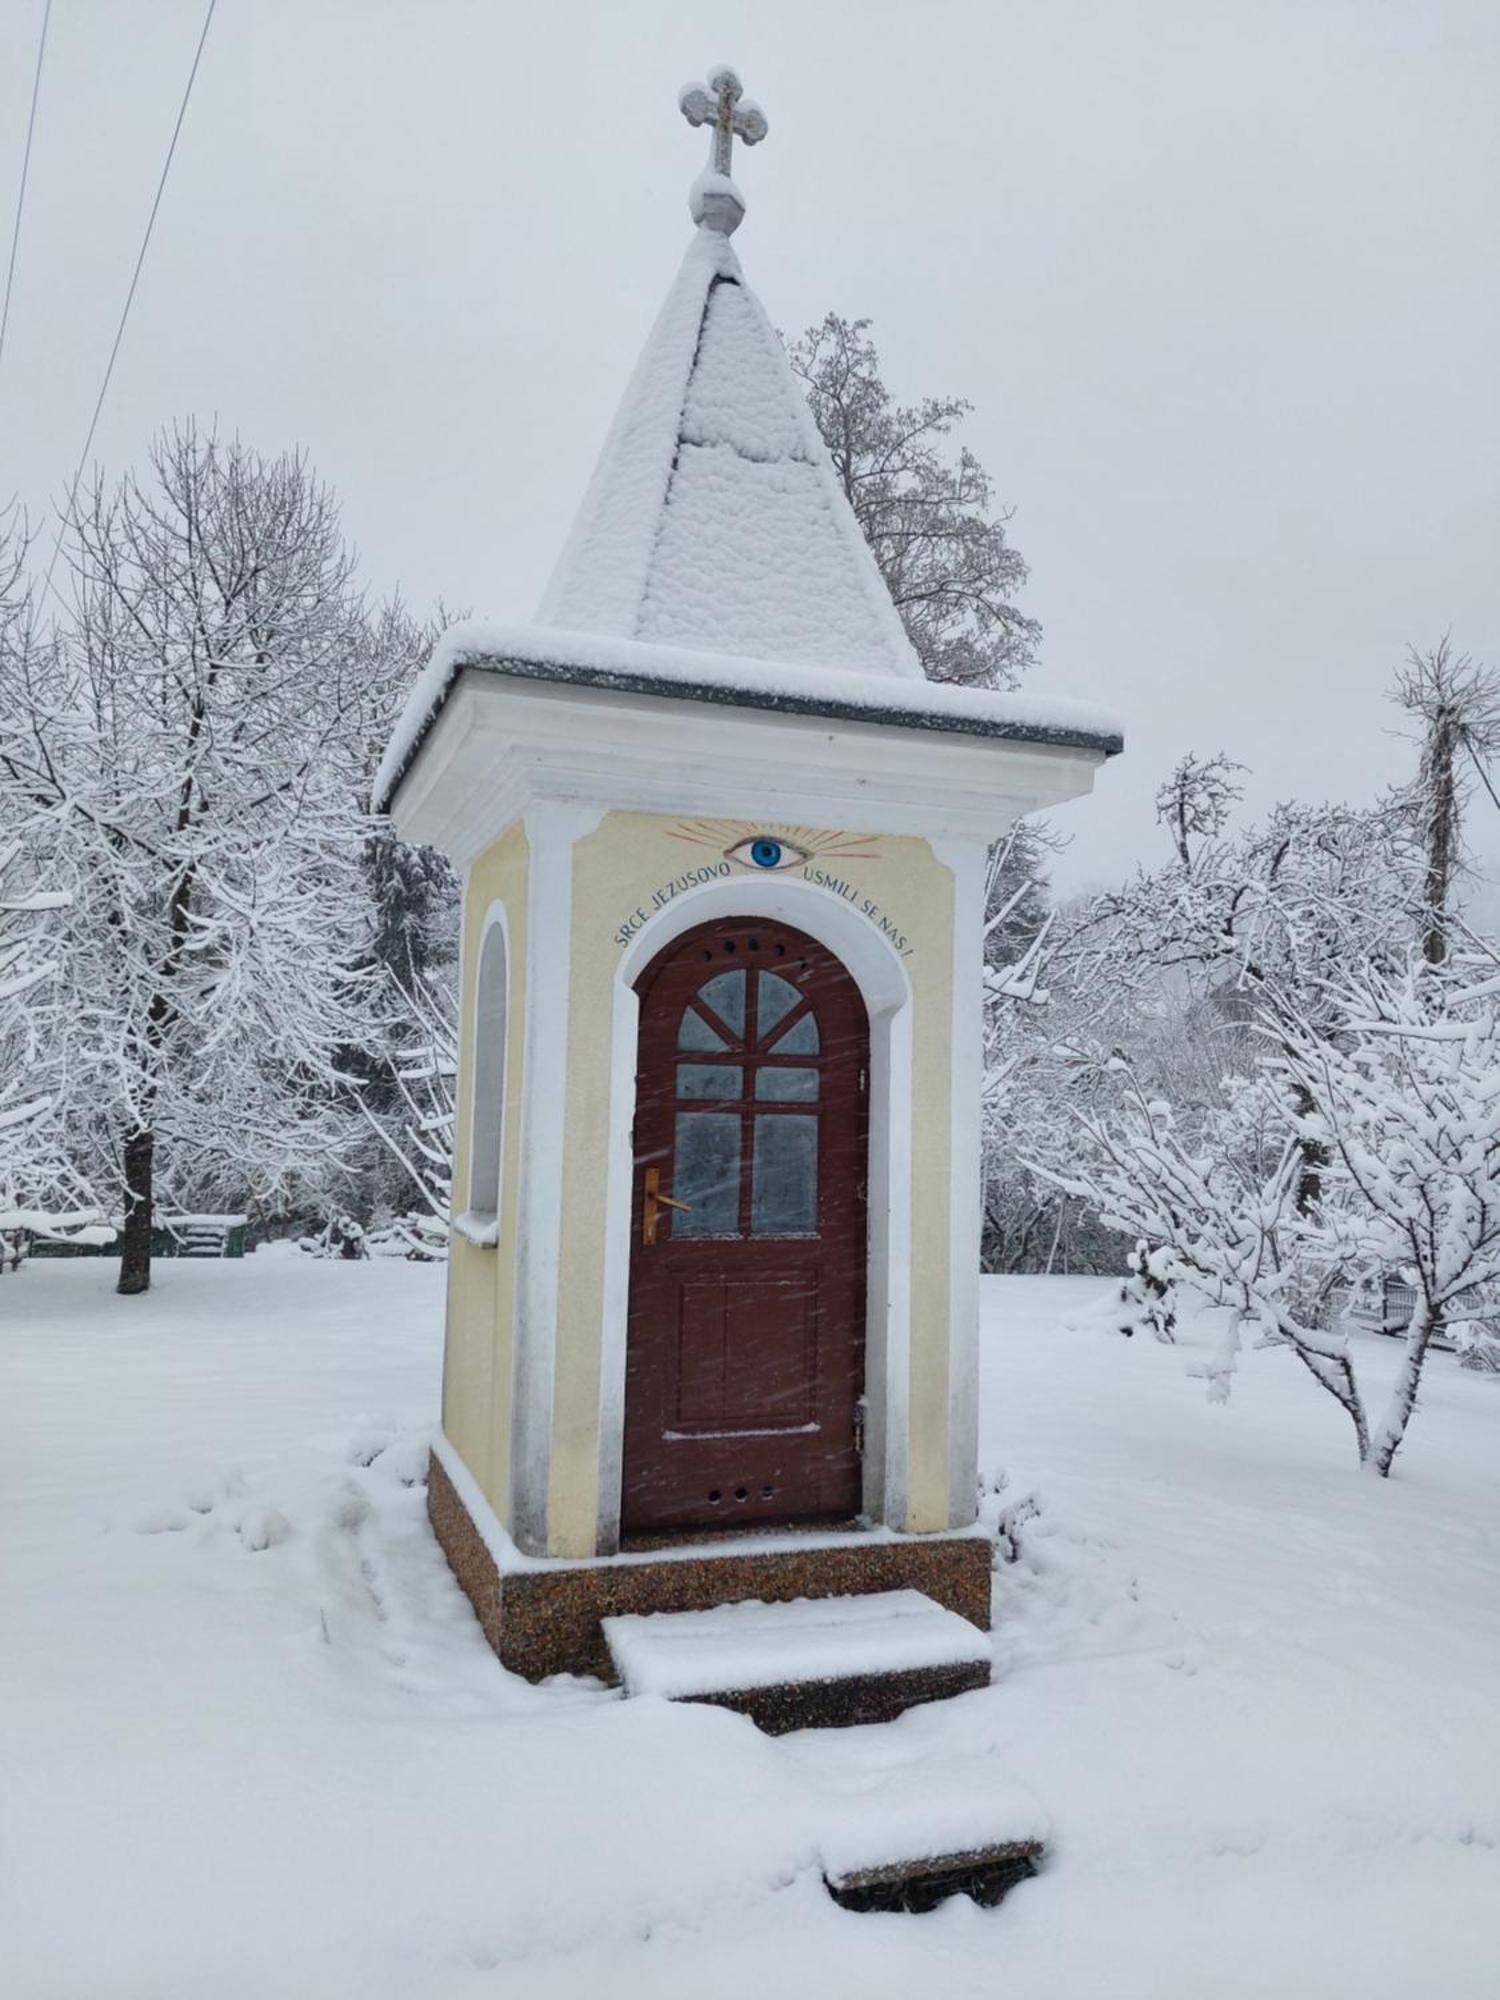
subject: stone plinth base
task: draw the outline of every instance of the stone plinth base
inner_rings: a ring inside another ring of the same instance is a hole
[[[990,1670],[988,1662],[978,1666],[972,1663],[846,1677],[835,1680],[806,1681],[683,1698],[724,1707],[748,1716],[765,1733],[775,1735],[806,1728],[835,1728],[889,1722],[912,1706],[946,1698],[990,1684]]]
[[[752,1546],[734,1542],[695,1544],[690,1552],[635,1554],[576,1563],[552,1562],[502,1571],[436,1456],[429,1465],[428,1508],[435,1534],[502,1664],[533,1682],[563,1671],[615,1679],[600,1623],[604,1616],[703,1609],[755,1599],[770,1602],[915,1589],[986,1631],[989,1627],[991,1543],[972,1533],[893,1538],[849,1534],[836,1539],[789,1535],[785,1549],[760,1536]],[[946,1685],[924,1694],[911,1689],[900,1706],[960,1690]]]

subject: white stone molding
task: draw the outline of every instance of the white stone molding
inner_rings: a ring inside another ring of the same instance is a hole
[[[525,965],[526,1009],[523,1038],[520,1170],[518,1191],[512,1395],[511,1530],[519,1546],[530,1554],[546,1554],[560,1270],[564,1128],[567,1071],[574,844],[596,828],[603,814],[599,809],[554,803],[538,805],[524,815],[529,851]]]
[[[983,952],[986,846],[973,842],[934,842],[934,854],[951,870],[954,885],[950,1143],[951,1176],[950,1219],[948,1430],[949,1462],[949,1526],[969,1526],[977,1514],[979,1276],[982,1214]]]
[[[392,804],[392,816],[401,838],[440,846],[462,870],[513,822],[540,802],[555,801],[658,814],[745,817],[836,829],[871,824],[886,834],[985,842],[1014,818],[1087,792],[1104,753],[1044,744],[957,735],[761,710],[742,710],[562,685],[519,683],[468,669],[461,676]]]

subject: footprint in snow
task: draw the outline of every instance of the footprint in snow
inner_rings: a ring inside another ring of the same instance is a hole
[[[189,1525],[189,1515],[177,1506],[163,1505],[144,1510],[133,1519],[131,1526],[135,1532],[142,1534],[154,1534],[184,1531]]]
[[[244,1492],[244,1476],[236,1469],[224,1470],[213,1468],[201,1472],[184,1483],[183,1498],[186,1506],[199,1515],[209,1515],[220,1503]]]
[[[398,1439],[399,1431],[395,1423],[377,1418],[369,1421],[351,1436],[345,1448],[345,1456],[350,1463],[367,1468]]]
[[[247,1549],[259,1552],[286,1541],[292,1534],[291,1524],[279,1510],[271,1506],[251,1506],[243,1515],[238,1526],[238,1532]]]

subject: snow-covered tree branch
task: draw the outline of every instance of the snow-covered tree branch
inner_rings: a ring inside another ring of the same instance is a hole
[[[962,398],[926,398],[914,407],[895,404],[881,377],[868,320],[847,321],[832,312],[790,344],[789,355],[848,499],[924,669],[935,679],[1004,687],[1013,686],[1034,662],[1041,629],[1012,602],[1027,577],[1026,565],[1006,535],[1006,515],[995,515],[991,479],[968,446],[952,444],[952,432],[973,407]]]
[[[6,660],[0,705],[25,719],[5,755],[10,792],[65,850],[74,887],[65,957],[69,1063],[79,1088],[71,1144],[115,1190],[124,1214],[121,1290],[140,1291],[149,1281],[152,1214],[159,1192],[226,1190],[272,1200],[327,1172],[340,1151],[340,1051],[364,1039],[370,1006],[354,966],[360,931],[356,805],[361,717],[373,699],[360,643],[360,611],[333,501],[296,455],[271,459],[188,427],[158,441],[148,475],[83,495],[66,527],[75,609],[48,645]]]

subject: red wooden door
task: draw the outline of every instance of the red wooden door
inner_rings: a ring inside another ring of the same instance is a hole
[[[806,934],[769,922],[724,919],[686,934],[654,960],[641,979],[622,1509],[625,1530],[742,1526],[855,1515],[861,1503],[857,1408],[864,1384],[868,1020],[858,988],[840,962]]]

